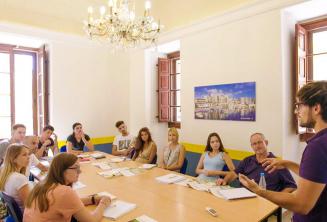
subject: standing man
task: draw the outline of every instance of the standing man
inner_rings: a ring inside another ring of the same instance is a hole
[[[250,140],[251,146],[255,154],[246,158],[240,162],[238,166],[235,170],[230,172],[222,179],[217,179],[217,185],[225,185],[232,181],[236,179],[238,174],[242,174],[253,180],[257,183],[259,183],[261,173],[266,171],[262,165],[262,161],[267,158],[275,158],[274,154],[268,151],[267,147],[268,141],[262,133],[255,133],[250,136]],[[295,182],[293,178],[288,169],[281,169],[269,174],[265,174],[265,177],[267,190],[270,190],[280,192],[293,192],[297,187]]]
[[[36,153],[35,153],[38,158],[48,156],[48,150],[51,149],[54,155],[58,153],[58,147],[57,136],[54,132],[54,127],[50,125],[48,125],[44,127],[41,134],[39,138],[38,147],[38,149]],[[52,134],[54,137],[54,139],[51,138]]]
[[[1,165],[4,159],[4,157],[6,153],[6,151],[10,144],[15,143],[23,143],[25,136],[26,132],[26,128],[25,125],[21,124],[16,124],[12,126],[12,135],[11,139],[6,139],[0,142],[0,165]]]
[[[327,182],[327,81],[318,81],[309,83],[300,89],[297,95],[297,101],[295,104],[295,113],[302,127],[314,128],[316,135],[311,138],[307,141],[307,145],[303,153],[300,165],[291,161],[268,158],[263,161],[263,165],[269,173],[278,169],[287,168],[299,175],[298,189],[292,193],[279,193],[262,189],[254,182],[245,176],[241,174],[239,176],[241,183],[252,191],[282,207],[294,211],[293,222],[323,222],[327,221],[327,190],[326,186]]]
[[[116,136],[113,143],[112,154],[118,156],[129,156],[131,151],[134,146],[134,136],[133,136],[127,131],[127,127],[124,122],[125,121],[117,121],[115,125],[118,130],[121,134]]]

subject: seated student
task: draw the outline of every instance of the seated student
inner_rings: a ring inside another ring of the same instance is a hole
[[[260,177],[260,173],[265,172],[264,168],[261,163],[263,159],[269,158],[273,158],[275,157],[272,153],[267,150],[268,141],[262,133],[255,133],[251,135],[250,140],[251,146],[255,154],[244,159],[238,166],[235,171],[230,172],[226,175],[224,179],[217,179],[217,185],[225,185],[234,180],[239,176],[236,176],[240,173],[252,179],[257,183],[259,183]],[[290,192],[294,191],[297,187],[295,182],[288,169],[282,169],[281,170],[277,170],[272,173],[265,173],[266,187],[267,190],[279,191],[284,192]]]
[[[16,124],[12,126],[12,136],[9,140],[7,139],[1,141],[0,144],[0,165],[2,164],[6,151],[10,144],[15,143],[22,143],[24,139],[26,133],[26,129],[25,125],[21,124]]]
[[[199,174],[198,179],[205,181],[215,181],[220,176],[224,176],[229,172],[223,171],[224,165],[225,167],[225,163],[230,171],[235,169],[234,165],[231,159],[225,150],[221,139],[218,134],[214,132],[208,135],[207,144],[205,149],[205,153],[201,155],[201,156],[196,169],[196,174]]]
[[[72,129],[73,127],[73,132],[67,139],[66,145],[67,151],[67,152],[72,153],[77,155],[83,152],[85,146],[87,147],[89,151],[94,151],[94,146],[90,140],[90,138],[86,133],[85,135],[81,123],[74,123]]]
[[[61,153],[54,157],[47,176],[44,180],[35,185],[27,199],[26,204],[23,222],[32,222],[36,221],[41,222],[53,221],[70,222],[73,216],[75,219],[81,222],[93,222],[101,220],[104,211],[111,202],[110,198],[106,197],[101,197],[92,195],[87,197],[81,198],[78,195],[72,188],[72,184],[78,181],[79,174],[81,173],[80,167],[78,159],[75,155],[68,153]],[[95,210],[91,212],[85,208],[85,205],[90,205],[93,204],[97,204]]]
[[[41,134],[39,138],[38,149],[36,153],[36,156],[39,158],[48,156],[48,150],[51,149],[51,150],[54,155],[58,153],[58,147],[57,136],[54,132],[54,127],[48,125],[44,127]],[[52,134],[54,137],[54,141],[51,137]]]
[[[183,145],[178,142],[179,135],[177,129],[175,128],[170,128],[168,131],[168,139],[169,143],[168,146],[164,147],[159,162],[159,167],[169,170],[175,171],[179,172],[182,166],[183,166],[185,155],[185,149]]]
[[[157,148],[156,145],[152,139],[151,134],[148,128],[144,127],[145,128],[141,128],[138,134],[138,136],[136,140],[135,148],[135,152],[132,158],[134,160],[137,162],[144,163],[152,163],[155,157],[157,152]]]
[[[25,175],[26,169],[29,163],[29,149],[25,145],[19,144],[11,144],[8,148],[5,156],[4,163],[1,169],[0,174],[0,190],[10,196],[14,198],[23,213],[24,210],[24,204],[30,191],[29,185],[28,183],[28,179]]]
[[[30,160],[28,165],[26,169],[26,174],[27,178],[30,174],[30,171],[31,167],[36,167],[40,169],[42,171],[46,171],[49,169],[39,161],[35,154],[36,151],[37,153],[38,148],[39,140],[37,136],[26,136],[23,142],[29,149]]]
[[[129,155],[131,151],[133,147],[134,149],[134,136],[130,134],[127,130],[127,127],[124,121],[117,121],[115,125],[118,130],[121,134],[116,136],[114,140],[112,150],[112,154],[118,156],[129,156]]]

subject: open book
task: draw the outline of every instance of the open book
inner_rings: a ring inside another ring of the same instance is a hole
[[[95,162],[97,163],[93,163],[91,164],[103,170],[109,170],[113,168],[107,163],[105,162]]]
[[[163,176],[157,177],[156,176],[156,180],[162,183],[171,184],[169,183],[174,183],[184,180],[185,178],[184,176],[176,174],[168,174]]]
[[[138,168],[148,169],[151,169],[157,166],[156,164],[143,164],[143,165]]]
[[[120,200],[115,200],[117,201],[112,202],[112,204],[105,209],[103,216],[113,220],[115,220],[122,216],[123,215],[131,211],[136,208],[136,204],[132,203],[125,202]]]
[[[220,197],[220,196],[225,199],[230,200],[235,199],[250,198],[258,196],[254,193],[253,193],[245,188],[240,188],[222,189],[218,189],[220,188],[213,189],[211,188],[210,190],[215,196]]]

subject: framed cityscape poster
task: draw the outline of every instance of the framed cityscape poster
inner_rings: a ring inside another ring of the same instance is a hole
[[[194,87],[194,93],[195,111],[194,113],[195,119],[222,120],[243,121],[256,121],[256,82],[245,82],[243,83],[238,83],[215,85],[204,86]]]

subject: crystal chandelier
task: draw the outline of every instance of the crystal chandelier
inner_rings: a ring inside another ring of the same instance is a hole
[[[94,18],[94,12],[92,7],[88,7],[88,17],[87,21],[84,21],[84,28],[86,32],[91,39],[98,39],[106,42],[117,48],[130,48],[142,43],[155,43],[161,28],[160,20],[158,24],[150,14],[151,2],[148,0],[145,3],[145,8],[144,15],[136,18],[135,9],[135,0],[108,0],[108,6],[101,6],[99,12],[100,18]]]

